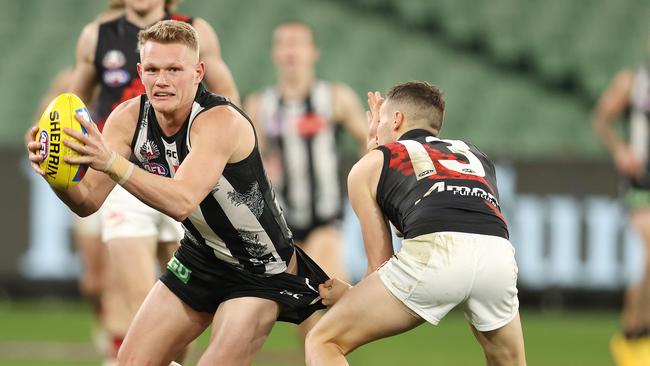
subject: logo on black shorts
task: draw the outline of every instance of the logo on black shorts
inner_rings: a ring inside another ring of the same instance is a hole
[[[184,283],[187,284],[189,280],[192,271],[181,263],[176,257],[172,257],[167,265],[167,269],[171,272],[180,280]]]

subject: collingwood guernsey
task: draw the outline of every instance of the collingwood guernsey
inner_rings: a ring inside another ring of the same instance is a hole
[[[264,169],[256,140],[255,147],[244,160],[226,165],[219,181],[212,190],[183,222],[185,233],[182,245],[195,245],[210,249],[214,254],[214,259],[226,262],[238,268],[260,275],[271,275],[284,272],[294,251],[292,238]],[[171,136],[165,136],[156,119],[154,111],[145,94],[141,96],[139,117],[132,143],[132,161],[149,172],[172,178],[179,166],[192,149],[189,132],[196,117],[205,111],[218,106],[226,105],[234,108],[250,122],[249,118],[226,98],[210,93],[201,85],[198,89],[190,115],[178,132]]]

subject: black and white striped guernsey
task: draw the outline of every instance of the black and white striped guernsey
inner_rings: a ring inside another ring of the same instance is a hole
[[[339,126],[333,119],[332,85],[329,81],[317,80],[304,100],[290,101],[283,99],[276,86],[268,87],[262,95],[259,118],[268,142],[268,153],[280,156],[283,176],[281,182],[273,182],[279,190],[282,206],[286,208],[286,217],[291,229],[296,235],[305,230],[310,230],[317,226],[329,223],[342,217],[343,192],[340,182],[336,137]]]
[[[265,275],[279,274],[285,270],[294,250],[291,235],[263,167],[256,140],[255,147],[249,156],[237,163],[227,164],[220,179],[214,188],[182,223],[186,233],[181,245],[196,245],[209,247],[214,254],[216,260],[224,261],[253,273]],[[172,178],[175,172],[191,150],[190,130],[195,119],[203,112],[217,106],[227,105],[236,109],[252,124],[247,116],[226,98],[212,93],[199,86],[190,114],[180,130],[172,136],[165,136],[156,119],[154,111],[145,94],[141,96],[140,111],[137,125],[132,142],[133,155],[131,160],[142,168],[152,173]]]

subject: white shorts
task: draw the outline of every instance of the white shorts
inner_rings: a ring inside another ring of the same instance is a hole
[[[88,237],[91,236],[95,236],[97,237],[101,235],[101,218],[99,212],[97,212],[85,217],[81,217],[73,213],[73,230],[76,235]]]
[[[516,264],[513,247],[508,240],[494,236],[452,232],[441,232],[421,236],[403,241],[401,251],[384,264],[378,271],[384,286],[413,312],[436,326],[442,318],[457,305],[461,305],[467,319],[478,331],[487,331],[497,329],[509,323],[517,314],[519,305],[516,286],[518,269]]]
[[[148,206],[132,195],[118,184],[107,198],[100,211],[101,215],[102,239],[105,243],[110,240],[123,238],[156,236],[159,242],[178,242],[183,236],[183,230],[181,224],[164,214]]]

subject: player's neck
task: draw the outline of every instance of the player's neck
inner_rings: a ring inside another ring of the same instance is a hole
[[[125,16],[128,21],[138,27],[143,29],[148,27],[160,20],[164,18],[165,12],[164,8],[162,7],[154,9],[146,13],[139,13],[127,7],[125,10]]]
[[[299,77],[284,77],[278,80],[278,90],[283,99],[288,100],[302,100],[309,95],[315,81],[315,74],[310,73]]]
[[[181,107],[177,108],[173,111],[168,113],[155,110],[156,119],[159,126],[166,136],[171,136],[177,133],[187,119],[191,111],[192,103],[188,103],[188,104]]]

